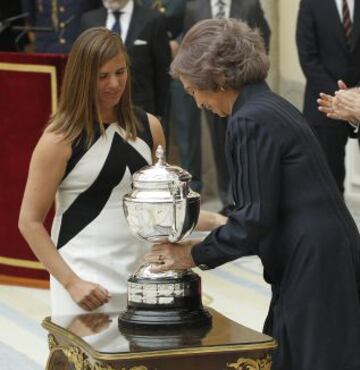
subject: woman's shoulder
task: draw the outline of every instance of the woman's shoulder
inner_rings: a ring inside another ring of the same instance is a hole
[[[54,150],[58,150],[71,151],[72,143],[66,138],[65,134],[53,130],[51,126],[49,126],[44,129],[42,136],[40,137],[39,144],[41,141],[42,145],[49,146],[53,146]]]
[[[47,127],[42,134],[34,150],[34,155],[51,161],[67,161],[71,157],[72,149],[71,144],[66,138],[64,134],[52,131],[51,127]]]

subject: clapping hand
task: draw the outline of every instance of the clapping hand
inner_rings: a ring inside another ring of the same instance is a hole
[[[320,97],[317,101],[319,105],[319,110],[324,113],[325,113],[328,118],[342,120],[350,122],[358,122],[360,119],[360,88],[351,88],[353,89],[341,90],[337,91],[334,96],[322,93],[321,92]]]

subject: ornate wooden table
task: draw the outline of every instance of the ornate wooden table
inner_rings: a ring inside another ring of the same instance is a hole
[[[271,370],[271,353],[277,347],[274,339],[245,327],[230,320],[214,310],[209,308],[213,318],[212,328],[182,328],[174,330],[158,330],[152,329],[144,331],[120,331],[118,327],[118,314],[103,314],[95,313],[75,316],[49,317],[45,318],[42,325],[48,332],[50,353],[47,365],[48,370],[72,369],[79,370],[228,370]]]

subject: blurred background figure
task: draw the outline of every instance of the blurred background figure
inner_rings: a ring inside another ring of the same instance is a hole
[[[150,9],[133,0],[103,0],[103,5],[98,8],[85,13],[81,18],[80,25],[80,32],[92,27],[105,27],[120,34],[129,55],[132,78],[132,92],[134,104],[159,118],[162,124],[167,139],[168,135],[168,121],[169,85],[170,78],[168,72],[171,59],[171,55],[167,33],[165,17],[157,11]]]
[[[186,4],[187,0],[139,0],[141,4],[151,9],[156,10],[165,15],[166,21],[166,26],[169,39],[172,40],[176,39],[183,30],[183,24]]]
[[[21,0],[15,0],[7,2],[4,1],[0,3],[0,51],[20,51],[23,49],[25,40],[23,38],[18,44],[16,41],[17,36],[19,35],[19,31],[15,31],[11,30],[10,25],[24,25],[24,17],[16,21],[9,23],[6,22],[7,19],[21,15],[22,13]]]
[[[188,94],[184,90],[178,80],[170,80],[170,118],[173,125],[174,135],[173,136],[176,142],[181,166],[190,172],[192,176],[191,185],[192,189],[200,193],[202,190],[202,179],[201,135],[200,112],[196,105]],[[163,13],[167,20],[167,28],[171,51],[173,59],[175,57],[183,36],[184,28],[184,20],[187,0],[143,0],[144,4]]]
[[[185,14],[184,27],[185,32],[196,23],[207,18],[235,18],[240,19],[248,23],[251,28],[259,28],[265,42],[266,48],[269,51],[270,33],[270,28],[265,18],[264,13],[259,0],[193,0],[187,2]],[[200,145],[201,141],[200,120],[200,113],[190,96],[184,96],[184,92],[178,81],[174,89],[172,102],[183,104],[179,108],[173,106],[175,119],[175,123],[178,128],[178,144],[181,152],[189,156],[188,170],[195,175],[195,178],[201,178],[201,162]],[[230,190],[230,178],[225,158],[225,138],[227,126],[227,118],[222,118],[211,112],[207,111],[206,118],[210,131],[211,143],[213,150],[217,176],[218,193],[222,204],[221,214],[227,215],[233,210],[233,201]]]
[[[344,89],[346,85],[350,87],[356,85],[360,80],[360,5],[358,1],[352,0],[301,0],[298,14],[296,38],[300,63],[306,79],[306,83],[303,112],[305,117],[311,126],[321,144],[340,192],[344,194],[345,162],[345,147],[349,134],[348,127],[337,120],[331,120],[318,110],[317,101],[320,92],[332,95],[339,88],[337,81],[341,79],[346,83],[339,86]]]
[[[50,32],[48,31],[29,32],[29,40],[34,43],[34,51],[42,53],[68,53],[78,34],[79,19],[82,13],[101,6],[101,0],[22,0],[23,11],[29,13],[27,20],[27,24],[31,27],[35,27],[50,28],[54,30]]]
[[[149,9],[157,10],[165,16],[167,33],[172,57],[176,56],[175,55],[182,37],[184,19],[186,4],[187,0],[140,0],[141,4],[142,4]],[[173,147],[171,146],[173,135],[173,129],[179,126],[171,127],[174,120],[178,115],[178,109],[180,109],[180,115],[182,114],[182,110],[185,109],[181,101],[183,97],[178,95],[174,100],[173,92],[174,86],[179,82],[170,79],[170,86],[168,110],[166,116],[169,123],[167,133],[167,146],[170,157],[174,154]],[[191,148],[189,144],[185,146],[178,146],[181,166],[189,171],[192,175],[191,188],[197,192],[201,192],[201,186],[199,186],[201,167],[197,168],[191,165],[194,155],[198,155],[198,148]],[[183,135],[181,130],[177,130],[176,133],[177,143],[179,140],[179,135]],[[191,144],[191,138],[185,138],[183,142]],[[201,155],[200,160],[196,159],[197,162],[201,162]]]

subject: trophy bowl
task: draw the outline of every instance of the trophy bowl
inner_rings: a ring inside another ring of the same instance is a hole
[[[165,162],[163,149],[160,145],[155,153],[159,161],[154,165],[145,167],[133,174],[132,191],[123,198],[124,211],[127,222],[133,234],[142,239],[155,243],[169,242],[174,243],[185,239],[193,230],[198,220],[200,209],[200,195],[190,188],[191,174],[177,166],[171,166]],[[127,309],[119,315],[119,327],[149,326],[153,327],[174,326],[210,325],[211,321],[211,315],[203,308],[201,294],[201,278],[190,269],[184,270],[171,270],[160,273],[152,273],[150,263],[143,263],[128,281]]]

